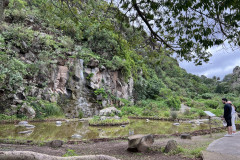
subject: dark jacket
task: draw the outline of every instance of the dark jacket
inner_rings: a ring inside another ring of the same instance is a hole
[[[224,118],[227,119],[231,119],[231,114],[232,108],[230,104],[225,104],[224,107]]]

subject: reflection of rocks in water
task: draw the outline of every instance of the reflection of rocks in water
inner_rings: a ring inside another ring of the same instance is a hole
[[[28,129],[32,129],[36,127],[33,125],[28,124],[24,126]]]
[[[34,131],[32,130],[28,130],[26,131],[22,131],[18,133],[20,134],[24,134],[29,135]]]
[[[82,137],[82,136],[78,134],[75,134],[70,137],[77,139],[81,139]]]
[[[59,127],[63,124],[62,123],[61,121],[56,121],[56,126]]]

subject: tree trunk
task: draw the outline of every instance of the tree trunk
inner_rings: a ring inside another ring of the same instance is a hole
[[[3,160],[17,160],[15,159],[22,160],[119,160],[114,157],[109,156],[105,155],[90,155],[80,156],[66,157],[62,157],[47,155],[45,154],[28,151],[0,151],[0,159]]]

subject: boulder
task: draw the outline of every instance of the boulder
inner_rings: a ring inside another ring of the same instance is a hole
[[[62,146],[64,142],[60,140],[54,140],[49,142],[48,141],[47,146],[54,148],[58,148]]]
[[[167,153],[173,151],[177,149],[177,142],[174,140],[170,140],[166,143],[168,144],[165,146],[164,152]]]
[[[93,58],[92,57],[87,65],[89,67],[94,68],[99,66],[99,61]]]
[[[189,134],[182,134],[180,135],[181,139],[191,139],[191,135]]]
[[[34,118],[36,114],[35,110],[30,106],[29,106],[25,103],[24,103],[21,108],[20,111],[22,113],[28,117],[29,118]]]
[[[128,148],[127,150],[129,151],[136,152],[140,151],[138,152],[143,152],[147,151],[149,147],[153,144],[154,140],[153,135],[143,135],[137,134],[139,135],[133,135],[128,137]]]
[[[119,110],[114,107],[111,107],[107,108],[100,110],[100,116],[107,116],[113,114],[118,114],[121,112]]]

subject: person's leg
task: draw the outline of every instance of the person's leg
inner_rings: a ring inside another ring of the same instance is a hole
[[[232,115],[232,120],[231,118],[232,126],[232,133],[236,133],[235,119],[235,115]]]
[[[228,133],[229,135],[232,134],[231,130],[231,126],[228,126]]]
[[[232,135],[232,128],[231,119],[225,119],[227,123],[228,133],[228,135]]]

